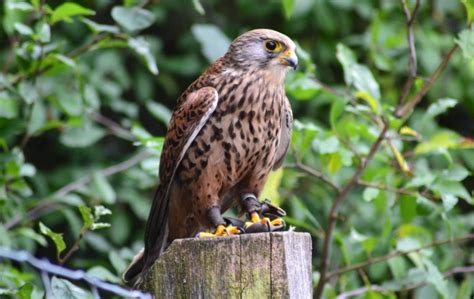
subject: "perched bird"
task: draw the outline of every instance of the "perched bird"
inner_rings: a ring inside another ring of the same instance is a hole
[[[285,94],[284,81],[287,70],[297,68],[297,56],[294,42],[284,34],[268,29],[257,29],[242,34],[232,42],[226,54],[217,60],[195,81],[181,95],[173,113],[166,136],[160,161],[159,182],[146,226],[144,250],[139,253],[124,274],[124,281],[132,281],[152,265],[162,252],[174,239],[198,236],[219,236],[240,233],[239,228],[227,224],[221,214],[233,205],[239,206],[250,215],[251,224],[269,221],[260,217],[257,199],[271,170],[281,166],[289,145],[293,120],[290,104]]]

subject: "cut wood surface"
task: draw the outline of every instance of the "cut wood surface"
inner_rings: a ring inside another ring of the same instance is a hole
[[[288,232],[276,232],[201,239],[185,239],[175,240],[156,262],[146,275],[140,288],[153,294],[157,298],[312,298],[311,269],[311,238],[308,233]]]

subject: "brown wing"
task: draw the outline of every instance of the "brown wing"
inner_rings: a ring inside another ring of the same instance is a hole
[[[186,98],[174,111],[169,125],[161,155],[159,175],[160,181],[156,191],[145,230],[145,248],[143,256],[139,256],[137,260],[129,267],[124,275],[124,280],[131,281],[141,272],[145,270],[158,258],[162,251],[167,238],[167,231],[169,204],[169,194],[170,187],[176,172],[181,162],[189,147],[216,108],[218,100],[218,95],[216,90],[211,87],[204,87],[187,95]]]
[[[291,139],[291,134],[293,123],[293,116],[290,104],[287,97],[285,97],[284,104],[282,108],[282,124],[281,128],[280,139],[277,151],[276,156],[275,162],[273,166],[273,170],[278,169],[282,165],[286,155]]]

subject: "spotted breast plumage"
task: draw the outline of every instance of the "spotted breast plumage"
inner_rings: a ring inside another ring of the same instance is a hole
[[[233,205],[241,207],[251,218],[250,225],[264,221],[259,214],[258,205],[250,199],[257,199],[271,170],[280,167],[289,146],[292,123],[291,107],[284,90],[284,80],[287,70],[297,66],[297,61],[295,45],[291,39],[281,33],[267,29],[258,29],[244,33],[232,42],[226,54],[217,60],[194,82],[184,92],[179,99],[168,128],[160,162],[159,180],[146,228],[144,249],[134,260],[124,276],[125,281],[133,280],[151,265],[173,239],[198,236],[216,236],[241,233],[239,229],[225,221],[221,214]]]

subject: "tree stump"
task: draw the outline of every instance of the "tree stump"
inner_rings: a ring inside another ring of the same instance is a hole
[[[152,293],[157,298],[312,298],[311,239],[309,233],[285,232],[275,232],[213,238],[197,239],[185,239],[175,240],[156,262],[146,275],[141,286],[143,290]]]

